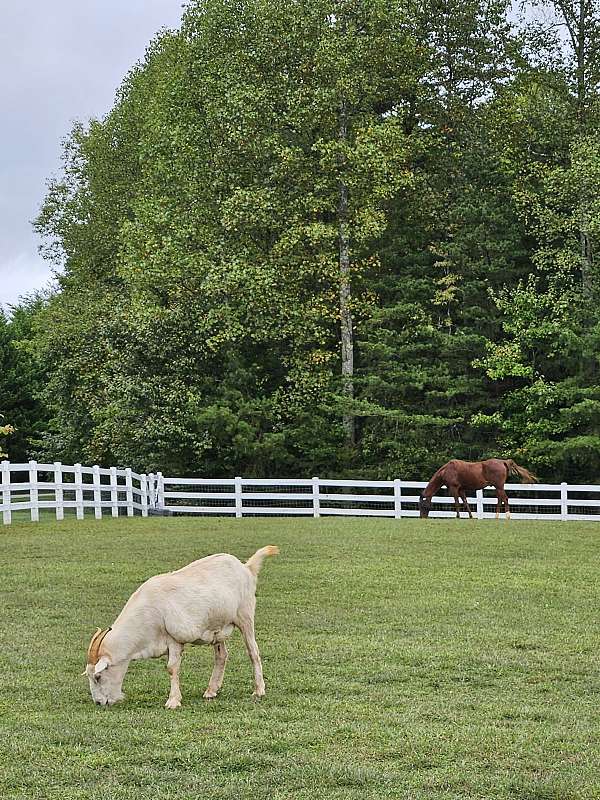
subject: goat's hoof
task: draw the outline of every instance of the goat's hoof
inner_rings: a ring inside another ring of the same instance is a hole
[[[208,689],[204,692],[203,697],[205,699],[210,700],[214,699],[217,695],[217,691],[209,691]]]
[[[259,701],[265,696],[265,690],[263,689],[261,690],[255,690],[253,693],[253,699]]]
[[[173,698],[169,698],[166,702],[165,704],[165,708],[170,709],[176,709],[180,707],[181,707],[181,700]]]

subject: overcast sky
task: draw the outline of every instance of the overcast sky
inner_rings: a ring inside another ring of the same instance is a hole
[[[36,215],[45,194],[46,180],[58,171],[60,165],[61,139],[68,134],[74,121],[103,116],[111,107],[117,87],[130,68],[143,56],[146,46],[159,29],[179,27],[183,0],[0,0],[0,304],[15,303],[20,295],[44,286],[51,277],[51,267],[38,256],[38,240],[32,230],[31,221]]]

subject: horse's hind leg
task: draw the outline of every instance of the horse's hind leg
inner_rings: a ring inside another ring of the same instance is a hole
[[[472,513],[467,500],[466,493],[463,489],[460,494],[463,503],[463,507],[468,513],[470,518],[472,519],[473,517]]]
[[[508,498],[507,493],[503,490],[499,490],[498,493],[499,498],[501,498],[503,503],[506,515],[506,519],[509,520],[510,518],[510,511]]]

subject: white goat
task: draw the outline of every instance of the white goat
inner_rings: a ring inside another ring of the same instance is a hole
[[[260,548],[244,565],[233,555],[217,554],[197,560],[178,570],[152,577],[139,587],[129,599],[111,628],[96,631],[88,647],[86,671],[93,700],[100,705],[111,705],[123,699],[122,684],[130,661],[168,655],[167,669],[171,680],[170,694],[165,707],[175,709],[181,705],[181,693],[179,685],[179,671],[184,645],[188,643],[214,645],[214,667],[204,698],[214,698],[221,687],[228,653],[225,642],[236,626],[242,634],[254,671],[255,697],[260,698],[266,693],[260,656],[254,632],[255,595],[257,576],[265,557],[277,554],[280,550],[273,545]]]

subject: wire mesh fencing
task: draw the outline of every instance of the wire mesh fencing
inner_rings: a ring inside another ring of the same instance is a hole
[[[426,483],[421,481],[308,478],[276,479],[235,477],[225,479],[164,477],[159,473],[149,478],[156,486],[154,507],[167,513],[245,516],[291,515],[320,517],[329,515],[374,516],[397,518],[419,516],[419,497]],[[504,487],[508,493],[512,517],[516,519],[600,519],[600,486],[563,484],[508,484]],[[473,516],[479,519],[495,518],[497,514],[497,498],[493,486],[469,494],[467,498]],[[453,517],[457,514],[454,498],[443,488],[432,500],[431,517]],[[461,516],[466,513],[461,505]]]
[[[98,520],[104,515],[195,514],[239,517],[256,516],[369,516],[399,518],[419,516],[419,497],[426,483],[421,481],[308,478],[271,479],[267,478],[225,478],[167,477],[160,473],[138,474],[127,468],[54,464],[41,464],[34,461],[18,464],[2,461],[0,473],[2,478],[0,510],[5,524],[10,523],[14,513],[38,521],[41,513],[53,512],[58,520],[71,513],[80,519],[91,512]],[[509,484],[505,487],[510,499],[511,516],[516,519],[600,520],[600,486],[557,484]],[[470,493],[467,499],[472,515],[480,520],[497,516],[497,499],[493,486]],[[432,500],[431,517],[455,517],[456,513],[455,500],[443,488]]]

